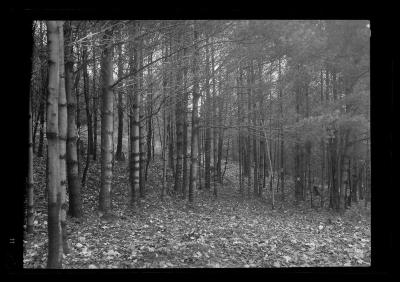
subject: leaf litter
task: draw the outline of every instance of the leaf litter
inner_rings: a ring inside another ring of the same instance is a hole
[[[178,196],[165,196],[164,201],[160,201],[160,178],[150,178],[146,185],[146,197],[133,209],[128,208],[127,201],[128,189],[127,162],[116,162],[113,173],[112,208],[113,218],[108,221],[101,220],[97,212],[97,203],[99,187],[100,164],[95,162],[89,169],[88,182],[82,192],[84,212],[84,217],[80,222],[67,217],[67,229],[71,250],[63,258],[63,268],[87,268],[91,269],[104,268],[165,268],[220,267],[276,267],[369,266],[371,262],[370,229],[369,212],[359,212],[362,205],[353,207],[342,216],[326,211],[318,211],[286,205],[276,210],[271,210],[271,205],[256,199],[240,199],[233,165],[227,168],[226,183],[218,186],[219,198],[213,199],[211,191],[195,190],[195,203],[191,206]],[[47,208],[44,194],[45,178],[43,171],[45,158],[35,158],[35,190],[36,200],[35,233],[30,235],[25,234],[24,243],[24,268],[45,268],[47,259]],[[161,169],[160,163],[156,161],[149,169],[149,175],[157,175]]]

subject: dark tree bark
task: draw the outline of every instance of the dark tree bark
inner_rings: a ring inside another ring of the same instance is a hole
[[[37,155],[39,157],[43,157],[44,138],[45,124],[45,118],[46,120],[45,111],[46,105],[45,105],[48,93],[47,94],[48,88],[48,73],[47,68],[43,66],[40,71],[41,77],[41,96],[39,109],[40,123],[39,142],[38,146]],[[43,47],[43,36],[44,36],[42,27],[42,23],[40,23],[40,43],[39,45],[42,50]],[[44,55],[40,55],[40,63],[45,62],[46,59]]]
[[[90,111],[90,107],[89,86],[89,80],[87,67],[88,63],[88,56],[86,46],[83,46],[82,56],[83,60],[83,75],[84,93],[86,117],[87,127],[87,138],[88,142],[87,144],[86,161],[82,177],[82,182],[81,184],[83,188],[85,186],[87,173],[90,165],[90,155],[92,154],[93,140],[92,123],[92,119]]]
[[[123,103],[123,93],[122,89],[118,89],[118,125],[117,142],[117,146],[115,159],[119,161],[123,161],[124,159],[122,150],[123,128],[123,115],[124,117],[123,108],[124,108]],[[118,68],[118,78],[121,78],[123,75],[123,63],[122,50],[122,46],[121,44],[117,46],[118,60],[117,64]]]
[[[72,39],[71,23],[67,22],[65,26],[66,41],[65,54],[66,59],[65,68],[65,80],[66,88],[67,110],[68,121],[67,132],[67,175],[68,183],[69,205],[68,213],[71,217],[80,218],[82,214],[81,183],[79,177],[78,164],[78,160],[76,122],[76,98],[73,92],[73,51],[72,45],[70,46]]]
[[[175,110],[176,138],[176,153],[175,174],[174,193],[182,193],[182,178],[183,156],[183,104],[182,81],[182,56],[181,51],[177,53],[176,63],[177,67],[176,74],[176,82],[175,86],[176,96]],[[180,49],[182,44],[182,37],[181,32],[178,36],[178,44],[176,48]]]
[[[93,51],[93,55],[92,53],[93,59],[93,85],[92,83],[93,91],[93,160],[97,160],[97,154],[98,126],[98,95],[99,97],[98,91],[96,85],[97,69],[96,52],[96,48],[94,44],[93,45],[92,49]]]
[[[146,158],[145,175],[145,181],[147,181],[148,173],[148,169],[150,161],[152,158],[152,149],[155,147],[152,147],[153,127],[153,81],[152,70],[150,66],[149,69],[149,75],[148,73],[149,79],[149,90],[147,106],[147,113],[148,117],[147,122],[147,129],[146,144],[147,154]],[[150,52],[148,59],[149,62],[153,61],[152,60],[152,52]]]
[[[88,56],[86,47],[84,45],[82,53],[83,63],[83,83],[85,104],[86,104],[85,108],[86,114],[87,130],[87,134],[88,146],[87,144],[88,155],[92,154],[93,141],[92,124],[92,119],[90,109],[89,85],[89,79],[87,66],[88,64]],[[88,164],[85,165],[88,166]]]

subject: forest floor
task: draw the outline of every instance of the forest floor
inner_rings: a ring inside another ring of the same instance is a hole
[[[195,190],[195,204],[189,207],[186,200],[176,197],[165,196],[164,201],[160,201],[160,194],[162,175],[161,164],[157,161],[150,165],[145,198],[138,201],[138,205],[132,210],[127,208],[128,174],[126,162],[115,162],[113,178],[112,207],[113,219],[106,221],[101,218],[97,212],[100,181],[100,164],[92,162],[88,175],[87,185],[83,189],[83,197],[84,217],[80,222],[68,217],[67,222],[70,251],[63,259],[63,268],[69,269],[84,268],[179,268],[202,267],[276,267],[369,266],[371,261],[370,228],[370,207],[365,208],[363,201],[353,206],[342,215],[324,210],[308,209],[309,201],[296,207],[288,203],[293,202],[289,197],[285,206],[279,205],[272,211],[270,202],[248,197],[242,198],[238,193],[237,174],[234,165],[228,165],[223,186],[218,185],[218,198],[214,198],[211,191]],[[34,158],[36,215],[34,233],[30,235],[25,234],[24,245],[24,268],[45,268],[47,257],[47,209],[44,189],[45,185],[45,158]]]

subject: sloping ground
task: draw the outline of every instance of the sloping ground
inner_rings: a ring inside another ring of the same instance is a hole
[[[370,266],[370,218],[362,206],[354,207],[341,217],[325,212],[287,206],[272,211],[269,202],[252,199],[241,199],[237,192],[234,167],[228,167],[226,175],[228,184],[222,187],[218,186],[219,198],[215,200],[210,192],[196,190],[194,207],[190,207],[181,198],[166,196],[163,202],[160,201],[161,173],[159,162],[150,167],[146,198],[138,202],[137,207],[132,210],[127,208],[127,194],[128,184],[126,163],[116,163],[114,170],[113,197],[113,207],[114,219],[107,221],[101,219],[97,212],[98,193],[100,184],[100,167],[98,163],[92,165],[89,171],[87,186],[83,190],[85,216],[81,223],[69,218],[67,223],[70,243],[70,253],[64,256],[63,268],[161,268],[212,267],[280,267],[331,266]],[[44,194],[44,159],[35,161],[35,171],[37,211],[35,234],[25,237],[24,268],[41,268],[46,266],[47,246],[47,212]]]

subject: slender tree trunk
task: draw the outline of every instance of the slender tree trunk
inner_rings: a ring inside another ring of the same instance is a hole
[[[110,213],[111,205],[112,166],[112,157],[113,149],[112,151],[113,127],[113,91],[111,87],[113,82],[112,47],[111,37],[112,35],[112,30],[107,30],[105,33],[103,38],[106,43],[103,50],[102,59],[102,97],[101,133],[101,184],[99,198],[99,210],[105,214]]]
[[[148,73],[150,82],[148,87],[149,87],[148,103],[147,110],[148,116],[149,116],[147,120],[147,134],[146,139],[147,155],[146,159],[145,176],[145,181],[147,181],[149,163],[152,158],[152,143],[153,137],[152,139],[153,133],[153,117],[152,119],[153,111],[153,81],[152,70],[150,66],[149,69]],[[152,60],[152,53],[150,53],[148,61],[151,62]]]
[[[62,268],[62,240],[60,214],[61,206],[60,197],[61,199],[60,178],[59,142],[58,113],[59,87],[59,41],[57,21],[47,21],[48,54],[49,74],[49,79],[47,103],[47,130],[46,134],[48,146],[48,151],[47,155],[48,161],[48,236],[49,240],[48,245],[48,253],[47,268]]]
[[[321,188],[320,195],[321,203],[321,209],[324,205],[323,199],[325,188],[325,151],[325,143],[323,137],[321,137],[321,150],[322,154],[321,167]]]
[[[82,176],[81,185],[84,188],[85,187],[87,174],[89,168],[90,162],[90,154],[89,149],[87,149],[86,156],[86,161]]]
[[[166,154],[167,154],[167,116],[166,111],[167,105],[164,105],[162,115],[163,113],[163,124],[162,147],[163,169],[163,178],[161,194],[161,200],[163,200],[166,189],[167,175],[167,162],[168,162]],[[167,99],[167,84],[168,82],[167,73],[165,69],[162,70],[163,79],[162,94],[164,99]],[[165,48],[163,48],[163,55],[166,56],[168,52],[168,50],[166,42],[164,41]],[[168,62],[165,58],[164,63]]]
[[[182,182],[182,197],[186,199],[186,194],[188,178],[188,158],[189,154],[188,137],[188,101],[187,80],[188,66],[189,64],[187,58],[187,48],[184,48],[183,53],[183,106],[182,104],[183,111],[182,116],[183,114],[183,125],[182,123],[183,131],[183,142],[182,146],[183,156]],[[186,40],[184,40],[184,44],[187,44]]]
[[[182,81],[182,57],[181,52],[177,52],[177,63],[176,78],[175,91],[177,92],[175,96],[176,100],[175,107],[175,113],[176,135],[176,152],[175,175],[175,180],[174,189],[175,193],[180,193],[182,190],[182,177],[183,155],[183,104]],[[181,35],[179,35],[179,40],[177,48],[181,48]]]
[[[194,37],[193,41],[195,42],[193,47],[194,53],[192,66],[193,80],[192,108],[192,112],[191,121],[192,125],[191,134],[191,157],[190,172],[189,193],[188,199],[191,204],[193,201],[193,192],[196,187],[198,176],[198,168],[199,138],[198,115],[198,105],[200,96],[199,89],[198,66],[198,61],[199,51],[196,43],[198,39],[197,23],[194,20],[193,33]]]
[[[211,120],[211,125],[214,127],[211,131],[213,159],[213,166],[212,170],[213,178],[213,193],[214,197],[217,197],[218,193],[216,182],[217,168],[217,129],[215,128],[217,113],[221,111],[221,106],[216,102],[220,97],[217,96],[216,87],[215,71],[214,44],[211,45],[211,65],[212,87],[211,109],[212,111],[210,116]],[[212,36],[211,41],[212,43],[214,42],[214,38]]]
[[[40,118],[43,113],[38,112],[36,115],[35,120],[33,127],[32,140],[32,144],[33,152],[35,155],[36,151],[36,140],[37,130],[40,122]],[[42,91],[40,88],[40,93],[42,93]],[[34,119],[32,113],[32,120]],[[40,103],[39,106],[40,108]]]
[[[122,150],[123,128],[123,99],[122,95],[123,95],[121,88],[118,91],[118,127],[117,142],[117,146],[115,159],[119,161],[120,161],[124,160]],[[121,78],[123,75],[123,65],[122,50],[122,46],[121,44],[117,46],[118,58],[118,78]]]
[[[65,75],[64,52],[64,35],[63,28],[64,22],[59,20],[58,24],[59,44],[59,73],[60,77],[59,82],[59,116],[58,114],[59,122],[59,145],[60,173],[60,184],[61,206],[60,217],[62,233],[62,249],[65,254],[69,253],[68,241],[67,236],[66,216],[67,210],[66,199],[67,177],[66,152],[67,130],[67,105],[65,85]]]
[[[219,183],[222,184],[222,164],[223,150],[223,146],[224,130],[222,129],[220,129],[220,131],[218,135],[218,147],[217,166],[217,170],[216,168],[217,174],[217,178]],[[222,117],[220,115],[220,121]]]
[[[270,178],[272,177],[273,173],[273,171],[271,157],[270,151],[267,149],[267,154],[269,163],[270,173]],[[265,126],[263,123],[263,127],[265,139],[267,147],[268,148],[269,146],[269,144],[267,134],[265,127]],[[272,209],[276,208],[275,207],[275,200],[274,189],[272,189]]]
[[[351,200],[355,203],[359,202],[358,201],[358,185],[359,179],[357,174],[358,172],[358,165],[355,158],[354,160],[353,158],[353,165],[351,173],[352,184],[351,187]],[[354,151],[353,154],[354,156]]]
[[[47,87],[43,87],[42,98],[40,104],[39,113],[41,113],[40,116],[40,124],[39,141],[37,155],[38,157],[42,157],[43,155],[44,134],[45,126],[45,112],[44,114],[45,108],[45,104],[46,96],[48,95],[46,92]],[[47,86],[48,84],[48,79],[47,79],[42,83],[45,83]]]
[[[223,184],[223,179],[225,174],[228,161],[229,152],[230,142],[230,138],[228,138],[228,142],[226,150],[226,154],[224,166],[224,169],[221,176],[221,184]]]
[[[304,179],[303,175],[302,174],[302,160],[301,153],[302,149],[301,147],[300,140],[297,132],[296,136],[295,147],[295,199],[297,204],[301,198],[303,191],[303,183],[302,179]],[[296,107],[295,105],[296,111],[296,122],[299,122],[299,118],[301,114],[301,109],[300,107],[301,101],[300,68],[299,66],[297,71],[296,86]]]
[[[144,174],[146,158],[144,147],[145,147],[145,128],[144,111],[143,94],[144,90],[143,85],[143,71],[139,71],[138,76],[139,76],[138,80],[139,92],[139,121],[138,119],[139,125],[139,163],[140,161],[139,168],[139,197],[144,199],[145,195],[145,183]],[[138,65],[138,69],[142,69],[143,65],[143,41],[141,38],[138,43],[139,47]]]
[[[371,197],[370,174],[370,150],[369,141],[367,138],[366,162],[365,169],[365,207],[367,207],[367,203],[371,201]]]
[[[33,174],[33,147],[32,124],[32,93],[30,93],[29,102],[29,158],[28,176],[27,181],[27,215],[26,224],[27,228],[26,229],[28,234],[29,234],[33,233],[34,227],[34,189],[33,185],[34,181]]]
[[[163,200],[165,194],[167,182],[167,155],[166,157],[167,152],[166,141],[167,143],[166,132],[167,134],[166,127],[166,109],[164,106],[163,113],[163,137],[162,148],[163,168],[163,178],[161,194],[161,200]],[[163,88],[164,93],[162,94],[167,95],[165,94],[166,89],[166,85],[165,83]]]
[[[217,177],[218,182],[222,185],[222,166],[223,150],[224,132],[224,128],[220,127],[218,131],[218,146],[217,163],[216,167]],[[222,86],[222,75],[220,70],[220,72],[218,84],[219,96],[218,103],[219,111],[218,120],[221,125],[221,127],[224,123],[224,118],[223,113],[226,117],[228,111],[227,107],[224,106],[226,100],[225,96],[227,91],[223,91]],[[226,71],[226,76],[225,78],[227,82],[228,80],[228,74]]]
[[[82,177],[82,187],[86,186],[85,185],[87,173],[90,165],[90,156],[92,152],[93,142],[92,124],[92,120],[90,110],[89,84],[88,69],[87,71],[88,58],[86,46],[83,46],[83,74],[84,94],[86,115],[87,129],[87,144],[86,161]]]
[[[242,197],[244,197],[244,192],[243,181],[244,171],[243,164],[244,166],[243,141],[242,130],[241,126],[243,121],[242,106],[242,82],[242,71],[241,67],[239,67],[238,72],[239,72],[237,80],[237,88],[238,112],[239,130],[238,134],[239,160],[239,191]]]
[[[131,132],[130,130],[131,138],[131,149],[132,151],[130,155],[131,170],[131,193],[130,202],[133,207],[136,199],[136,191],[139,191],[140,171],[139,131],[139,112],[140,100],[138,88],[139,88],[139,78],[137,72],[139,66],[138,49],[137,42],[134,42],[132,48],[133,52],[133,56],[129,56],[135,60],[131,62],[132,71],[135,73],[134,78],[133,90],[131,96],[132,96],[131,113]],[[138,31],[137,23],[135,23],[134,26],[133,34],[130,35],[132,40],[137,35]]]
[[[282,199],[282,203],[286,202],[285,201],[285,194],[284,187],[285,189],[284,178],[285,173],[284,168],[284,143],[283,122],[283,92],[281,82],[280,83],[279,93],[280,107],[280,119],[281,117],[280,126],[280,174],[281,180],[280,180]],[[279,62],[279,74],[281,73],[280,69],[281,65]]]
[[[85,108],[86,112],[87,134],[88,146],[87,144],[88,155],[92,154],[93,141],[92,124],[92,120],[90,111],[90,107],[89,86],[89,80],[87,67],[88,63],[88,56],[86,48],[84,44],[83,51],[83,73],[84,93],[84,97],[86,105]],[[88,166],[88,163],[85,165]]]
[[[69,205],[68,214],[73,217],[78,218],[82,217],[81,183],[79,177],[78,165],[77,136],[75,118],[76,120],[76,98],[73,92],[73,58],[72,54],[73,48],[69,45],[71,41],[72,37],[70,22],[66,23],[66,41],[67,39],[65,50],[66,59],[65,68],[65,82],[66,88],[67,110],[68,123],[67,130],[67,173],[68,183]]]
[[[80,108],[80,102],[79,97],[80,99],[79,88],[80,72],[78,72],[75,79],[75,83],[74,87],[76,96],[76,116],[77,136],[77,148],[78,156],[77,154],[78,168],[78,174],[81,175],[81,157],[82,153],[81,138],[80,134],[81,132],[81,127]]]
[[[93,44],[92,48],[93,52],[92,57],[93,55],[93,160],[97,160],[97,147],[98,117],[98,96],[99,96],[96,85],[97,70],[96,53],[96,48],[94,44]]]
[[[209,49],[207,45],[206,50],[206,61],[205,70],[206,74],[205,77],[206,81],[205,86],[206,95],[205,100],[205,110],[206,114],[205,119],[205,146],[204,150],[205,158],[205,188],[210,191],[211,177],[210,171],[211,167],[211,133],[210,122],[209,118],[211,113],[210,114],[211,103],[209,79],[210,79],[210,60]],[[207,37],[207,44],[209,43],[209,39]]]
[[[45,123],[45,111],[46,105],[45,105],[48,93],[47,92],[49,82],[48,79],[48,73],[47,68],[43,66],[40,71],[41,75],[41,96],[39,109],[40,123],[39,142],[38,147],[37,154],[38,158],[43,156],[43,150]],[[43,35],[44,37],[42,22],[40,24],[40,47],[42,50],[43,46]],[[40,63],[45,62],[46,59],[45,56],[40,56]]]

